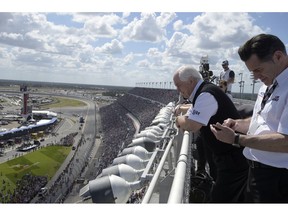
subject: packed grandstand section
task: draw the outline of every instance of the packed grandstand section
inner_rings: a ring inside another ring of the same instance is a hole
[[[101,173],[102,169],[108,167],[121,151],[131,143],[136,131],[132,122],[127,115],[127,113],[133,114],[138,120],[140,124],[140,131],[149,126],[162,107],[166,106],[171,101],[177,101],[179,96],[175,90],[140,88],[134,88],[126,94],[120,97],[113,103],[100,109],[101,118],[103,133],[101,153],[99,150],[98,154],[101,155],[97,175]]]

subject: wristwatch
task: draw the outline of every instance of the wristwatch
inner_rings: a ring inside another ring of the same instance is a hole
[[[234,139],[234,144],[233,142],[232,146],[240,148],[242,146],[239,144],[239,140],[240,134],[236,133]]]

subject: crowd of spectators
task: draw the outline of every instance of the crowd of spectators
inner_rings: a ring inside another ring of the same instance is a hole
[[[40,190],[43,187],[47,184],[48,178],[45,176],[36,176],[29,173],[27,174],[26,174],[20,179],[16,181],[16,187],[14,191],[13,192],[9,190],[4,193],[3,191],[5,190],[6,184],[9,184],[9,182],[5,182],[3,179],[3,185],[1,191],[0,190],[1,203],[29,203],[36,195]]]
[[[100,108],[101,121],[103,133],[102,142],[102,147],[100,150],[102,151],[97,154],[102,154],[99,160],[98,167],[98,171],[97,176],[103,171],[101,170],[105,168],[111,164],[114,158],[116,158],[120,151],[128,145],[132,141],[134,133],[135,133],[135,129],[131,120],[127,115],[127,110],[117,102],[115,102],[107,106]]]
[[[137,95],[142,97],[156,101],[166,105],[167,104],[172,101],[178,101],[179,93],[178,94],[177,90],[167,89],[141,88],[134,88],[129,91],[130,95],[131,94]]]
[[[146,186],[145,186],[138,190],[132,192],[131,196],[130,196],[128,201],[126,202],[128,203],[132,203],[134,204],[141,203],[142,200],[145,195],[146,192],[148,188],[147,184]]]
[[[98,169],[97,176],[101,173],[103,169],[109,166],[121,151],[131,143],[134,137],[135,129],[131,120],[127,115],[128,112],[140,121],[140,130],[142,130],[149,126],[162,107],[166,106],[169,102],[178,99],[178,93],[174,90],[158,89],[134,88],[128,92],[128,93],[119,98],[113,103],[107,106],[100,108],[101,121],[103,133],[102,142],[102,148],[99,149],[101,155],[98,162]]]
[[[142,130],[150,125],[152,121],[159,112],[161,108],[165,106],[166,104],[155,103],[149,99],[146,99],[142,97],[138,97],[134,95],[128,94],[126,94],[126,95],[118,99],[117,102],[127,109],[126,113],[127,112],[131,113],[132,114],[139,120],[140,124],[140,130]]]
[[[118,156],[120,152],[130,144],[134,138],[135,130],[131,119],[127,117],[127,113],[132,114],[140,123],[140,131],[151,125],[152,121],[162,108],[172,101],[178,101],[179,94],[175,90],[134,88],[111,104],[100,108],[101,121],[103,133],[102,142],[102,147],[98,151],[99,156],[97,170],[97,176],[101,173],[103,169],[111,165],[114,159]],[[145,193],[145,187],[134,192],[127,203],[140,203]]]
[[[0,190],[0,203],[28,203],[40,192],[42,187],[46,186],[48,182],[48,176],[36,176],[32,174],[25,174],[21,179],[16,181],[16,188],[13,193],[10,189],[6,190],[6,184],[9,184],[9,182],[5,182],[5,180],[2,180],[2,187]],[[70,161],[66,168],[59,176],[55,182],[48,191],[48,194],[42,197],[39,197],[38,203],[47,203],[51,201],[49,197],[51,194],[55,196],[56,193],[53,194],[53,191],[56,191],[57,187],[63,187],[63,184],[68,185],[68,179],[72,172],[71,169],[71,165],[73,168],[73,163]],[[62,196],[65,197],[68,193],[66,194]]]

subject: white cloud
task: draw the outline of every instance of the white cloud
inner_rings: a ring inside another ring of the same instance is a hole
[[[157,17],[156,20],[160,27],[164,28],[169,24],[177,17],[176,14],[177,13],[161,13],[160,16]]]
[[[149,68],[151,63],[146,59],[144,60],[140,60],[142,61],[137,62],[137,66],[140,67],[145,68]]]
[[[140,19],[136,18],[125,27],[122,29],[121,34],[121,39],[124,41],[134,40],[137,41],[141,41],[158,42],[162,40],[165,34],[165,31],[161,26],[165,20],[166,19],[160,19],[158,23],[157,21],[156,14],[154,13],[142,13]]]
[[[133,53],[129,53],[129,54],[125,56],[123,60],[124,64],[124,65],[128,65],[131,64],[134,58],[134,54]]]
[[[263,32],[265,31],[258,26],[253,24],[253,18],[246,13],[204,13],[194,18],[193,23],[184,25],[182,20],[178,20],[173,24],[173,28],[177,30],[170,39],[167,44],[167,52],[171,55],[182,59],[185,64],[185,58],[195,65],[199,63],[200,57],[208,54],[211,65],[217,64],[220,66],[222,59],[231,59],[238,58],[237,51],[240,44],[241,44],[253,35]],[[182,33],[185,29],[189,30],[190,34]]]
[[[98,52],[102,53],[102,52],[106,53],[115,54],[121,53],[123,48],[124,47],[122,43],[116,39],[114,39],[110,42],[112,43],[106,43],[101,47],[99,47],[95,48],[95,51]]]
[[[153,58],[158,57],[161,55],[161,54],[157,48],[150,48],[147,53],[148,53],[148,56]]]
[[[249,38],[251,36],[264,31],[256,25],[254,27],[252,17],[245,13],[204,13],[194,19],[194,21],[191,25],[187,25],[186,28],[190,30],[191,34],[198,38],[197,45],[198,47],[206,49],[217,48],[227,48],[232,47],[241,43]]]
[[[192,50],[190,51],[184,50],[187,48],[184,45],[189,38],[190,37],[186,34],[179,32],[175,32],[167,44],[167,53],[171,56],[173,56],[179,58],[190,58],[191,56],[190,54]]]
[[[114,29],[113,25],[115,25],[121,21],[121,18],[116,15],[112,14],[111,15],[97,16],[91,17],[91,18],[86,20],[84,24],[84,29],[86,30],[93,35],[101,37],[115,37],[117,34],[117,30]]]
[[[173,25],[173,30],[175,31],[179,31],[183,29],[183,21],[182,20],[178,20],[174,22]]]
[[[123,12],[122,17],[124,18],[129,17],[130,13],[131,12]]]

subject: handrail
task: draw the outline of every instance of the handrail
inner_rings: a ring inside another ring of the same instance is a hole
[[[181,203],[183,200],[184,185],[185,181],[186,170],[188,159],[188,155],[190,139],[191,132],[185,131],[183,137],[182,144],[178,161],[177,162],[177,166],[175,170],[175,174],[172,186],[170,192],[169,196],[168,203]]]

